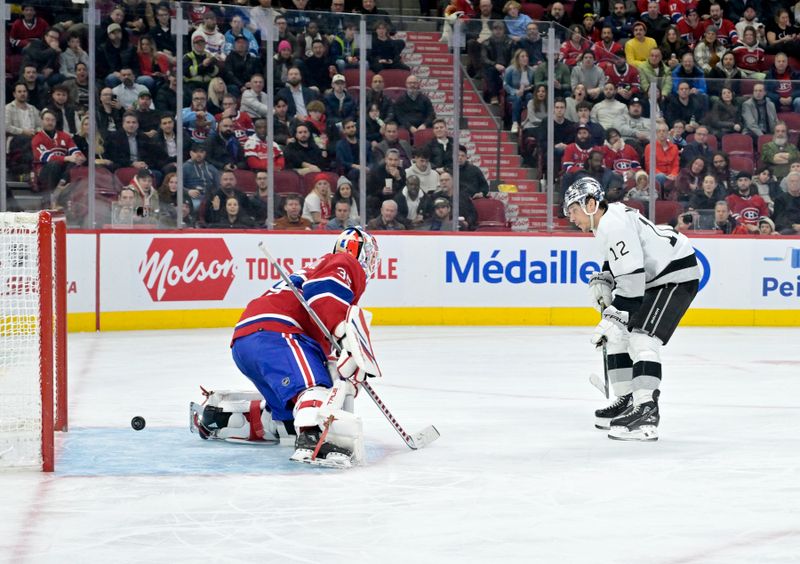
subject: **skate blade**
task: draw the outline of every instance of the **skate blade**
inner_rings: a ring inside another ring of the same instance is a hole
[[[312,459],[313,451],[309,450],[297,450],[290,458],[291,461],[307,464],[314,466],[330,468],[345,469],[353,467],[354,463],[348,456],[337,453],[330,453],[327,458],[323,459],[320,458]]]
[[[611,418],[602,418],[596,417],[595,420],[595,424],[594,424],[596,429],[604,430],[608,430],[612,427],[610,426]]]
[[[646,426],[633,431],[628,430],[626,427],[612,427],[608,435],[609,439],[621,441],[631,441],[650,442],[658,440],[658,435],[657,428],[653,426]]]

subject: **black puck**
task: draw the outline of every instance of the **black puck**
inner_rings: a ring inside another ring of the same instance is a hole
[[[135,431],[139,431],[145,428],[146,422],[144,418],[140,416],[134,416],[131,421],[131,426]]]

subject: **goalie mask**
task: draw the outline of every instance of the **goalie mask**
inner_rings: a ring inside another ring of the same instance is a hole
[[[356,259],[361,265],[365,272],[367,281],[371,278],[376,269],[379,258],[379,251],[377,242],[375,238],[364,230],[358,227],[352,227],[344,230],[337,238],[333,251],[335,253],[347,253]]]
[[[569,216],[569,208],[574,202],[579,204],[584,213],[590,215],[586,208],[586,202],[588,198],[593,198],[598,204],[604,200],[604,193],[601,184],[595,179],[591,177],[583,177],[572,183],[565,193],[563,204],[563,208],[565,216]]]

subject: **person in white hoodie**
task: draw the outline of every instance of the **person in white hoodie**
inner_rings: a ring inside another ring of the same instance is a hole
[[[428,147],[415,147],[412,153],[412,165],[405,170],[407,178],[413,175],[418,177],[420,182],[420,191],[424,194],[436,191],[439,187],[439,173],[430,166],[431,153]]]

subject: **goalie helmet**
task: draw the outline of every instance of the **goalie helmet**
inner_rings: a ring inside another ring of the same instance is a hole
[[[335,244],[333,253],[346,253],[352,256],[360,263],[366,274],[367,282],[371,278],[376,269],[379,258],[379,251],[376,239],[360,227],[352,227],[344,230],[338,237]]]
[[[569,207],[574,203],[578,203],[583,211],[588,214],[586,210],[586,200],[591,197],[598,203],[604,200],[604,194],[602,186],[596,179],[587,176],[579,179],[570,185],[565,194],[563,204],[563,208],[565,216],[569,216]]]

